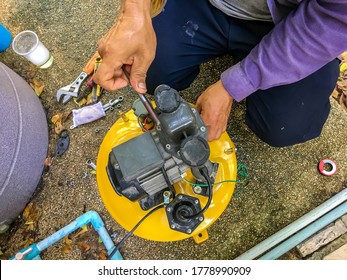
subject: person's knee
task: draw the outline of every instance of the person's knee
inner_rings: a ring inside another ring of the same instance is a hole
[[[275,120],[272,124],[268,122],[268,126],[257,126],[253,123],[246,119],[246,122],[249,128],[264,142],[271,146],[276,147],[284,147],[302,143],[313,139],[320,136],[324,123],[325,122],[316,123],[315,125],[305,126],[291,126],[279,125]]]

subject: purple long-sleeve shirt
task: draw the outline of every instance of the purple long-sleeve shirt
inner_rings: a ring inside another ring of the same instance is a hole
[[[263,38],[259,44],[254,48],[246,58],[222,73],[221,78],[223,84],[229,93],[236,101],[240,101],[259,89],[266,89],[276,86],[295,82],[311,74],[338,56],[347,49],[347,0],[267,0],[268,4],[275,26],[273,30]],[[295,9],[291,8],[292,4],[297,5]]]

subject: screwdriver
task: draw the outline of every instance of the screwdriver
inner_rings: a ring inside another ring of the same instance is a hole
[[[158,118],[158,117],[154,111],[154,110],[147,98],[142,94],[137,92],[138,96],[142,102],[144,106],[149,114],[154,123],[157,125],[157,129],[161,130],[160,129],[160,122]],[[122,69],[130,84],[130,75],[125,68],[125,64],[124,66],[123,64]]]

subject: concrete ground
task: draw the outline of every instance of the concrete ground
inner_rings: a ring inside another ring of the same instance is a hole
[[[151,241],[134,236],[123,245],[122,254],[125,259],[233,259],[271,235],[297,219],[346,187],[347,177],[347,138],[346,121],[347,113],[331,98],[332,110],[321,136],[306,143],[284,148],[273,148],[262,142],[249,130],[244,121],[245,107],[244,102],[234,103],[230,120],[227,130],[237,149],[237,162],[246,165],[248,169],[249,180],[243,191],[234,196],[224,213],[209,229],[209,240],[197,246],[191,238],[181,241],[164,243]],[[48,113],[48,119],[58,113],[68,113],[78,106],[71,101],[65,105],[58,104],[55,99],[57,90],[73,81],[96,49],[98,40],[113,24],[119,4],[119,0],[81,1],[38,1],[8,0],[0,4],[0,21],[15,35],[21,31],[27,29],[35,31],[54,56],[54,64],[48,69],[37,69],[34,77],[44,82],[45,88],[40,98]],[[90,171],[85,163],[87,158],[96,161],[100,145],[107,131],[119,116],[114,112],[102,119],[69,131],[71,139],[69,150],[61,157],[55,157],[48,172],[44,173],[42,183],[32,200],[43,212],[34,229],[33,240],[40,241],[69,223],[88,210],[96,210],[104,220],[110,233],[118,233],[117,241],[127,233],[108,213],[99,195],[94,174],[89,174],[88,178],[84,178],[84,173]],[[218,79],[220,72],[232,63],[231,58],[222,58],[204,65],[198,78],[190,88],[183,92],[187,101],[195,102],[198,95],[209,85]],[[22,247],[26,237],[20,229],[24,227],[23,221],[19,220],[9,233],[0,239],[1,251],[7,256],[11,256]],[[0,60],[28,81],[33,77],[33,71],[28,62],[10,49],[0,54]],[[82,253],[77,247],[63,251],[64,242],[59,242],[45,251],[41,258],[48,259],[82,259]],[[106,103],[111,97],[124,96],[123,111],[129,110],[137,95],[127,88],[118,92],[106,93],[100,99]],[[328,177],[322,176],[317,170],[317,165],[323,158],[333,158],[338,165],[338,171],[334,176]],[[57,137],[52,130],[50,136],[50,155],[52,155]],[[285,259],[301,259],[294,250],[281,257]],[[71,116],[63,123],[66,128],[70,127],[72,120]],[[97,134],[95,128],[100,130]]]

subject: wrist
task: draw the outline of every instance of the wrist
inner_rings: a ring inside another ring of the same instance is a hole
[[[223,84],[222,80],[218,80],[217,83],[217,84],[219,88],[219,92],[224,95],[224,96],[232,101],[233,101],[233,97],[232,96],[227,90]]]
[[[138,17],[142,18],[149,17],[150,19],[151,0],[123,0],[121,4],[121,13],[125,16]]]

